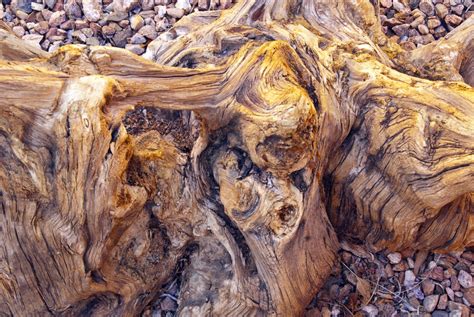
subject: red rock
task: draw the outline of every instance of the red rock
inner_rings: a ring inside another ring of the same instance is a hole
[[[384,269],[385,273],[388,276],[386,277],[391,277],[395,274],[394,273],[390,264],[387,264]]]
[[[454,270],[454,269],[450,267],[451,268],[446,269],[444,272],[444,278],[447,279],[451,278],[451,276],[456,276],[457,274],[456,270]]]
[[[433,294],[433,293],[435,286],[435,285],[431,279],[428,278],[422,281],[422,286],[423,292],[425,295],[429,295]]]
[[[232,0],[220,0],[220,9],[227,9],[231,7],[232,5]]]
[[[433,312],[437,306],[438,302],[440,296],[438,295],[428,295],[430,296],[426,296],[423,301],[423,305],[426,311],[429,312]]]
[[[460,5],[452,6],[451,8],[451,12],[452,12],[460,16],[462,15],[464,10],[464,7],[461,3]]]
[[[60,28],[64,30],[70,30],[74,29],[74,27],[75,25],[73,20],[68,20],[66,21],[60,25]]]
[[[75,26],[77,30],[82,30],[80,29],[88,28],[89,26],[89,22],[82,20],[76,20],[75,22]]]
[[[393,266],[393,271],[399,272],[406,271],[408,268],[408,266],[405,261],[403,261]]]
[[[464,297],[471,306],[474,306],[474,288],[470,288],[470,289],[464,291]]]
[[[459,291],[461,288],[460,284],[456,276],[454,275],[450,277],[451,281],[451,287],[453,290],[454,291]]]
[[[430,273],[430,278],[434,280],[439,282],[443,281],[444,277],[444,272],[442,267],[438,266],[434,268],[433,268]]]
[[[64,11],[56,11],[55,13],[54,11],[49,20],[49,25],[54,26],[58,26],[62,24],[62,23],[66,21],[66,15]]]
[[[52,9],[52,11],[60,11],[64,9],[64,5],[63,1],[54,1],[55,3],[53,8]],[[48,5],[49,8],[51,8],[51,7],[52,6]]]
[[[102,34],[105,36],[110,37],[114,35],[116,31],[116,27],[115,29],[114,25],[109,24],[104,26],[101,29]]]
[[[35,27],[35,31],[42,35],[46,34],[49,30],[49,26],[48,22],[44,21],[40,21],[42,22],[37,23]]]
[[[54,27],[52,28],[50,28],[46,34],[45,37],[51,41],[51,37],[57,35],[57,31],[58,29]]]
[[[446,23],[450,26],[455,27],[459,25],[463,20],[462,18],[456,15],[450,14],[448,14],[444,19]]]
[[[474,261],[474,252],[468,251],[464,252],[461,256],[463,258],[468,260],[472,262]]]
[[[94,35],[96,35],[100,33],[101,31],[101,26],[97,23],[91,22],[89,25],[90,29],[92,30]],[[116,28],[119,29],[121,28]]]
[[[470,308],[463,304],[451,301],[448,303],[448,307],[452,314],[455,311],[460,311],[461,313],[461,317],[469,317],[470,315]]]
[[[35,20],[38,22],[45,21],[44,16],[43,18],[42,12],[37,12],[33,15],[35,16]]]
[[[449,297],[445,294],[444,294],[439,297],[439,298],[437,306],[437,309],[444,310],[447,308],[448,298]]]

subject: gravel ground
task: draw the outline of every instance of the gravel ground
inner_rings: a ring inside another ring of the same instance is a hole
[[[473,265],[474,255],[471,249],[463,253],[445,254],[430,254],[419,252],[415,254],[383,253],[372,254],[361,248],[345,244],[340,254],[340,262],[327,282],[308,308],[307,316],[399,316],[468,317],[473,315],[474,301]],[[103,0],[101,5],[96,5],[97,1],[85,0],[2,0],[0,4],[0,18],[8,24],[16,35],[36,46],[51,52],[66,44],[104,45],[122,47],[139,55],[145,51],[147,44],[185,15],[195,11],[225,9],[232,5],[233,0]],[[385,33],[408,50],[427,44],[445,35],[463,21],[474,14],[473,0],[380,0],[380,19]],[[179,134],[176,123],[190,119],[179,113],[164,113],[154,109],[140,108],[128,114],[123,122],[131,134],[140,134],[147,130],[154,129],[166,134]],[[178,274],[177,279],[164,286],[162,294],[145,312],[143,316],[174,316],[177,308],[180,279]],[[193,144],[184,136],[175,135],[185,151]]]
[[[50,52],[65,44],[107,45],[125,48],[139,55],[144,53],[147,44],[185,15],[195,11],[225,9],[231,7],[233,0],[105,0],[101,1],[83,0],[2,0],[0,6],[0,18],[8,24],[17,35],[34,45]],[[473,0],[378,0],[380,7],[380,19],[385,33],[404,47],[410,50],[429,43],[445,35],[463,21],[474,14]]]
[[[154,39],[162,32],[167,30],[178,20],[186,14],[196,11],[223,9],[232,6],[232,0],[179,0],[175,1],[167,0],[105,0],[101,1],[83,0],[2,0],[0,6],[0,18],[8,24],[17,36],[46,51],[51,52],[66,44],[104,45],[125,48],[139,55],[143,53],[148,43]]]
[[[411,50],[419,46],[430,43],[444,36],[465,20],[474,14],[474,9],[473,0],[380,0],[380,20],[383,26],[384,32],[400,44],[406,49]]]
[[[447,254],[430,254],[423,252],[402,254],[381,252],[376,254],[372,254],[359,247],[354,247],[343,245],[344,250],[340,254],[340,265],[336,267],[333,273],[308,309],[307,316],[400,316],[467,317],[472,316],[474,304],[474,285],[473,281],[474,265],[474,253],[470,251]]]

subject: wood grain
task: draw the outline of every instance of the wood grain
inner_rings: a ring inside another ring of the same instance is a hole
[[[473,17],[444,39],[409,53],[384,37],[370,1],[330,1],[256,0],[238,2],[232,9],[214,13],[197,13],[184,18],[154,41],[143,58],[121,49],[105,47],[66,46],[52,55],[36,51],[4,30],[0,30],[0,220],[0,312],[5,315],[24,316],[48,315],[139,316],[171,280],[180,280],[179,315],[184,316],[300,316],[327,277],[336,261],[340,241],[350,241],[371,249],[457,250],[474,245],[474,90],[472,86],[472,51]],[[158,129],[130,135],[122,122],[128,110],[154,107],[187,119],[168,123],[176,128],[174,133]],[[440,55],[448,46],[449,58]]]

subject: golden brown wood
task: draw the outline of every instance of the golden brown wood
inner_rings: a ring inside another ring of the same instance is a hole
[[[474,17],[466,21],[446,39],[408,53],[382,35],[371,1],[242,0],[225,12],[196,13],[184,18],[150,45],[144,59],[119,48],[66,46],[53,55],[37,51],[0,29],[0,239],[0,312],[17,316],[48,315],[139,316],[167,282],[181,274],[180,316],[300,316],[334,266],[340,241],[362,244],[371,249],[455,250],[474,245],[474,93],[472,75]],[[134,135],[127,133],[122,121],[127,111],[142,106],[161,109],[171,128]]]

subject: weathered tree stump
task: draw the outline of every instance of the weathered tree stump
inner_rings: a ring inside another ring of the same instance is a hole
[[[474,88],[474,18],[468,20],[442,40],[408,53],[382,35],[375,8],[368,0],[340,1],[253,0],[239,2],[234,8],[222,12],[196,13],[186,17],[148,47],[147,60],[123,50],[105,47],[66,46],[52,55],[32,49],[4,30],[0,34],[0,240],[0,312],[5,315],[26,316],[46,315],[137,316],[160,292],[160,288],[179,272],[181,283],[179,313],[183,316],[301,315],[335,264],[340,241],[364,244],[371,249],[455,250],[474,245]],[[137,135],[128,134],[122,121],[127,111],[141,106],[158,108],[170,116],[174,131],[151,131]]]

